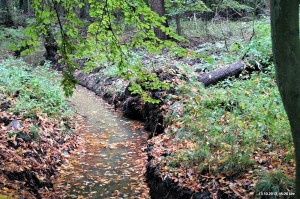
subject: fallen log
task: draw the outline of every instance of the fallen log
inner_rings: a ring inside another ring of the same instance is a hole
[[[245,66],[245,64],[241,61],[240,61],[236,63],[224,68],[214,70],[200,75],[197,79],[200,82],[206,87],[210,85],[215,84],[218,82],[223,80],[229,77],[239,75],[243,70]]]

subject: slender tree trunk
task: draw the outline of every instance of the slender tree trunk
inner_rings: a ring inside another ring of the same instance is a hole
[[[23,0],[19,0],[19,10],[22,10],[23,8],[23,2],[24,4]]]
[[[29,0],[23,0],[22,9],[24,12],[24,14],[28,14],[29,10],[28,11],[29,5]]]
[[[81,16],[81,8],[77,7],[75,7],[74,10],[75,13],[78,18],[82,17]]]
[[[181,19],[180,20],[181,16],[179,14],[175,16],[176,26],[177,27],[176,30],[177,34],[181,36],[182,34]]]
[[[64,8],[61,4],[62,3],[57,3],[57,12],[58,12],[60,16],[64,16],[65,12],[66,12]]]
[[[265,11],[268,15],[270,12],[270,0],[265,0],[266,9],[265,7],[266,10]]]
[[[300,52],[299,29],[299,0],[271,0],[271,24],[272,34],[273,52],[275,60],[277,83],[290,124],[295,149],[296,163],[296,198],[300,199],[300,77]]]
[[[27,0],[27,11],[28,15],[31,15],[31,7],[30,0]]]
[[[165,8],[164,4],[165,6],[164,0],[152,0],[151,3],[151,9],[155,12],[160,16],[164,16],[165,14]],[[154,31],[156,35],[158,38],[163,40],[167,39],[167,37],[165,33],[160,29],[158,28],[154,28]],[[166,21],[164,25],[167,27],[168,27],[168,22]]]
[[[44,46],[46,50],[45,57],[45,59],[51,61],[51,62],[53,65],[57,63],[58,59],[56,55],[57,55],[58,47],[57,43],[52,32],[51,33],[50,27],[46,26],[47,28],[47,34],[45,36]]]
[[[83,0],[83,1],[85,4],[80,10],[80,18],[87,19],[89,18],[89,2],[87,0]]]

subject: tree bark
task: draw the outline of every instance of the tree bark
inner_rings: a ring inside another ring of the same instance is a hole
[[[265,0],[265,4],[266,8],[264,9],[266,9],[266,13],[269,14],[270,12],[270,0]]]
[[[45,59],[51,61],[51,62],[53,65],[57,63],[58,59],[56,55],[57,55],[58,48],[59,49],[56,41],[53,34],[52,33],[49,26],[48,28],[47,26],[47,35],[45,35],[45,39],[44,46],[46,50],[45,57]]]
[[[165,14],[165,5],[164,0],[152,0],[151,3],[151,7],[152,11],[156,12],[159,16],[164,16]],[[155,27],[154,30],[156,37],[157,37],[162,40],[166,40],[167,39],[167,35],[160,29]],[[165,24],[162,24],[167,27],[168,27],[168,23],[166,20]]]
[[[210,72],[205,73],[199,76],[197,79],[200,82],[206,87],[210,85],[215,84],[218,82],[223,80],[229,77],[239,75],[243,70],[245,65],[244,63],[240,61],[227,67],[219,69],[214,70]]]
[[[19,10],[22,10],[23,8],[24,1],[23,0],[19,0]]]
[[[84,19],[88,19],[89,17],[89,2],[87,0],[83,0],[83,1],[85,4],[80,10],[80,18]]]
[[[22,9],[24,12],[24,14],[29,14],[29,7],[30,5],[29,0],[25,0],[23,1],[23,5]]]
[[[178,35],[182,36],[182,30],[180,18],[180,15],[179,14],[175,16],[176,26],[176,31]]]
[[[271,29],[272,35],[273,51],[275,62],[277,83],[288,118],[290,123],[294,145],[296,161],[296,198],[300,199],[300,121],[300,56],[299,26],[299,0],[271,0]]]
[[[1,20],[0,25],[1,23],[8,27],[10,27],[14,25],[12,17],[10,11],[8,3],[8,0],[0,0],[0,22]]]

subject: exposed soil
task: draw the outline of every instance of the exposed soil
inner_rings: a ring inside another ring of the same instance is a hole
[[[171,178],[167,177],[168,176],[163,177],[158,166],[154,165],[150,162],[147,165],[147,170],[146,175],[148,184],[150,188],[150,192],[151,198],[156,199],[205,199],[210,198],[210,194],[208,192],[204,192],[200,193],[199,192],[195,192],[187,188],[182,188],[184,187],[180,186],[178,182],[174,182]]]

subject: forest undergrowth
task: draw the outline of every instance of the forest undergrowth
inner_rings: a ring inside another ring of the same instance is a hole
[[[73,113],[65,102],[60,86],[55,74],[49,71],[47,65],[35,67],[30,66],[22,60],[13,58],[6,54],[6,59],[0,58],[0,152],[0,198],[6,197],[13,198],[45,198],[56,197],[53,188],[53,183],[59,167],[67,160],[67,154],[77,147],[77,137],[75,133],[76,129]]]
[[[282,195],[267,196],[271,198],[293,197],[294,182],[293,177],[295,173],[294,150],[288,120],[284,110],[276,84],[271,48],[270,29],[268,20],[256,21],[253,31],[248,25],[248,30],[244,32],[238,30],[246,27],[236,25],[232,32],[239,32],[245,36],[240,36],[225,37],[226,41],[222,37],[215,41],[216,37],[208,38],[208,41],[192,48],[199,58],[187,60],[179,66],[188,78],[188,81],[180,83],[176,89],[178,97],[176,101],[167,101],[160,109],[166,110],[165,115],[167,126],[165,133],[151,139],[149,143],[152,149],[150,155],[152,156],[151,165],[158,168],[163,178],[169,177],[180,185],[196,192],[208,192],[214,197],[228,196],[237,197],[261,197],[261,193],[277,193]],[[246,70],[237,78],[233,77],[205,89],[195,78],[200,74],[240,60],[246,64]]]
[[[260,192],[273,192],[285,194],[293,193],[295,169],[293,146],[287,118],[277,89],[271,49],[270,28],[268,19],[262,19],[254,21],[214,21],[208,24],[205,31],[196,32],[191,29],[191,21],[183,21],[184,33],[189,39],[191,43],[178,43],[188,50],[188,57],[183,57],[164,49],[160,55],[148,53],[141,49],[136,49],[131,59],[132,65],[138,63],[139,57],[148,72],[158,68],[168,72],[173,67],[179,68],[182,78],[170,86],[176,91],[171,94],[162,93],[165,100],[160,107],[165,117],[166,128],[165,132],[148,140],[152,150],[149,155],[153,157],[150,163],[156,166],[164,178],[169,177],[183,187],[188,188],[196,192],[207,191],[215,197],[223,194],[237,198],[248,197],[259,197]],[[18,99],[17,90],[36,89],[37,92],[42,86],[27,88],[24,82],[31,81],[30,85],[34,85],[36,80],[24,78],[21,74],[21,83],[12,86],[15,90],[10,91],[5,87],[8,98],[14,102],[22,102],[9,109],[13,114],[8,119],[27,117],[36,117],[37,113],[43,115],[47,114],[50,118],[65,110],[63,99],[52,96],[43,98],[44,94],[39,94],[35,96],[25,93],[26,98]],[[207,88],[197,81],[197,77],[205,72],[220,68],[241,60],[245,63],[246,69],[237,77],[233,77]],[[103,67],[103,63],[99,63],[99,67],[108,78],[120,78],[117,67],[113,65]],[[23,40],[18,35],[9,33],[8,29],[0,32],[0,37],[13,40],[17,38]],[[13,65],[19,65],[19,61],[4,60],[5,56],[0,63],[3,66],[9,62]],[[55,112],[47,112],[48,105],[53,105]],[[205,22],[201,21],[192,23],[197,27]],[[124,89],[124,85],[119,85],[116,91]],[[53,124],[60,125],[60,117]],[[28,120],[33,124],[40,119]],[[165,83],[173,83],[165,79]],[[21,116],[13,116],[17,112]],[[4,133],[8,130],[4,125]],[[54,132],[58,132],[53,126]]]

